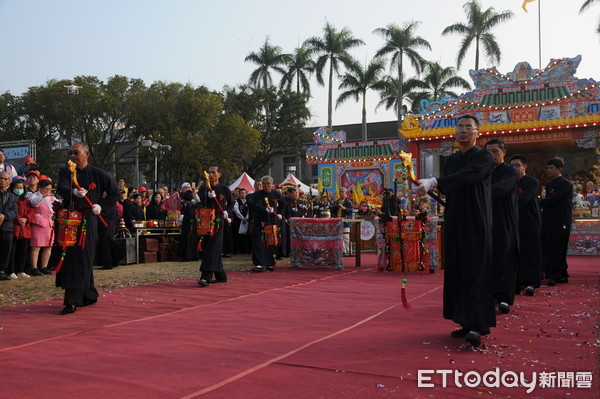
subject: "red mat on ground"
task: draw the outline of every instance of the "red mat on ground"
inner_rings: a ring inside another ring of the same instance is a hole
[[[192,279],[101,293],[100,303],[67,316],[58,316],[61,300],[0,310],[0,368],[2,375],[0,398],[357,398],[479,398],[483,397],[542,398],[598,398],[597,342],[598,302],[598,257],[570,257],[570,284],[540,288],[534,297],[518,297],[512,312],[498,317],[498,324],[478,351],[466,346],[464,340],[449,338],[454,323],[441,318],[442,272],[431,274],[408,273],[408,296],[412,309],[404,310],[400,298],[401,273],[375,273],[375,256],[363,255],[363,268],[346,267],[342,272],[328,269],[279,267],[275,273],[229,273],[230,283],[200,289]],[[498,367],[499,373],[522,372],[529,381],[534,373],[554,373],[553,387],[540,388],[540,375],[536,389],[528,394],[525,387],[465,386],[470,382],[456,377],[457,371],[483,374]],[[440,373],[429,375],[435,388],[418,387],[418,370],[451,370],[445,388]],[[590,389],[579,379],[592,378]]]

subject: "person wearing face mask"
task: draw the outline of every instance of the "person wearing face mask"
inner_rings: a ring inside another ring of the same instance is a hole
[[[17,198],[17,215],[14,223],[13,240],[10,254],[9,269],[10,273],[9,278],[28,278],[31,276],[27,273],[29,268],[28,264],[29,248],[31,236],[31,222],[34,213],[34,209],[31,205],[25,194],[25,182],[22,180],[14,180],[11,184],[9,189]]]
[[[53,186],[51,180],[42,180],[39,185],[39,191],[29,196],[29,200],[32,206],[35,210],[33,219],[31,221],[31,228],[30,253],[31,269],[29,274],[33,276],[38,276],[51,273],[47,267],[51,252],[51,248],[54,240],[53,218],[54,214],[53,203],[57,200],[52,194]],[[38,260],[41,267],[38,268]]]

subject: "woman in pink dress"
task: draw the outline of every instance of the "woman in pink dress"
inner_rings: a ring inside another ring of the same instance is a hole
[[[52,194],[53,187],[51,180],[44,180],[39,183],[38,187],[39,191],[33,194],[29,197],[29,201],[34,208],[34,216],[31,222],[31,239],[30,243],[31,275],[40,275],[49,273],[47,267],[51,252],[51,248],[54,241],[53,217],[54,213],[53,206],[53,202],[57,200]],[[38,258],[40,267],[38,270]]]

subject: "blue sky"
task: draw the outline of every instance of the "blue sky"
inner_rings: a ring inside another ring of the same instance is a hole
[[[345,0],[298,1],[238,0],[219,1],[191,0],[0,0],[0,91],[19,95],[30,87],[42,85],[49,79],[67,79],[80,75],[92,75],[104,80],[116,74],[143,79],[148,86],[156,80],[204,85],[213,90],[245,83],[255,66],[243,61],[247,54],[258,50],[268,35],[271,43],[289,53],[306,38],[320,35],[326,20],[338,28],[347,27],[367,44],[352,52],[358,60],[369,60],[384,42],[372,31],[393,22],[399,25],[411,20],[422,21],[417,33],[430,42],[433,51],[422,51],[423,56],[445,66],[454,65],[461,37],[440,35],[447,25],[465,20],[462,6],[467,0],[375,0],[367,1]],[[583,0],[542,0],[542,68],[553,58],[584,56],[576,76],[600,81],[600,36],[595,32],[600,16],[600,4],[596,4],[583,14],[578,13]],[[516,16],[495,31],[502,51],[502,61],[497,67],[501,73],[511,72],[517,62],[528,61],[534,68],[538,67],[537,1],[528,5],[529,14],[521,10],[522,0],[482,0],[483,8],[494,7],[497,11],[511,9]],[[313,80],[313,98],[309,103],[313,116],[311,125],[327,124],[327,91]],[[334,111],[333,124],[360,123],[361,106],[351,101]],[[368,121],[394,120],[393,112],[375,108],[379,98],[375,92],[367,97]],[[468,70],[474,67],[474,50],[470,50],[459,73],[469,81]],[[481,67],[492,67],[484,56],[480,61]],[[409,67],[407,75],[415,74]]]

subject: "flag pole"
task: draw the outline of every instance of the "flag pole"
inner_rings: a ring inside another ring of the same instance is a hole
[[[541,4],[542,0],[538,0],[538,53],[539,67],[540,71],[542,70],[541,55]]]

